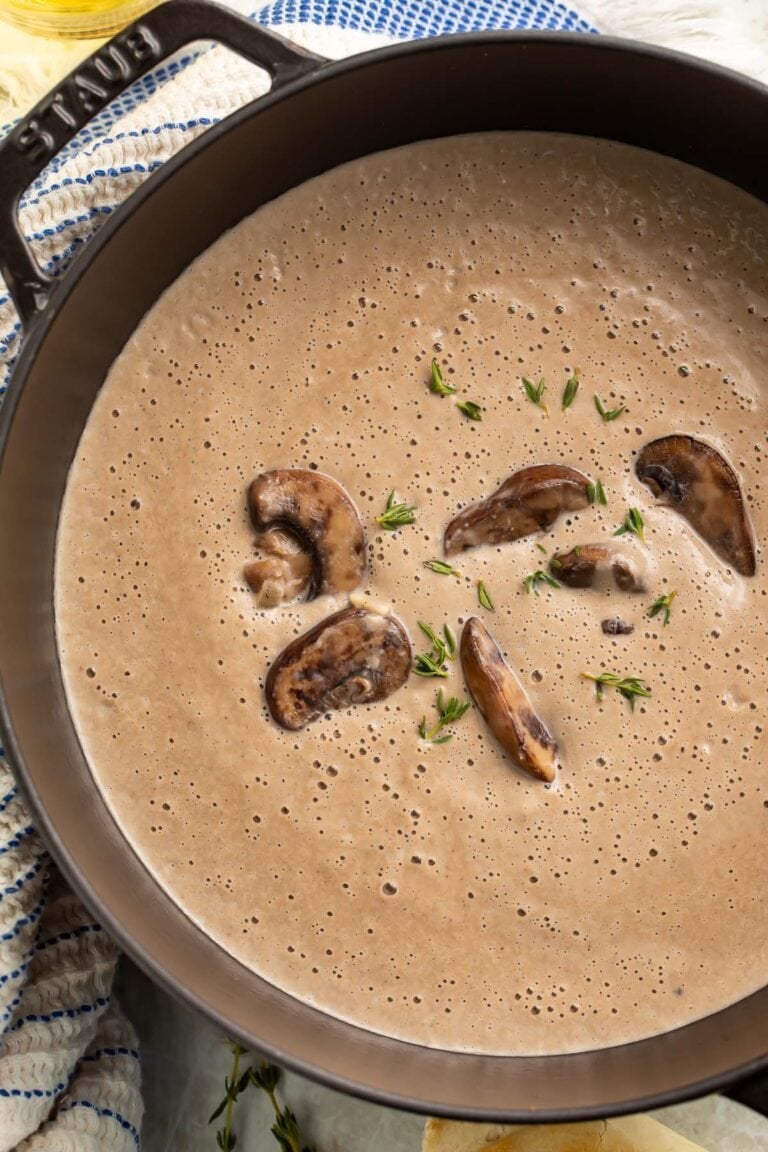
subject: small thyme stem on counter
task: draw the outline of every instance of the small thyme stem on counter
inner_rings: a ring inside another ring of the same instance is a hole
[[[677,594],[676,589],[669,593],[660,595],[649,607],[647,611],[647,615],[652,618],[656,617],[659,613],[663,614],[663,622],[664,626],[668,626],[671,615],[671,606]]]
[[[429,560],[423,562],[423,566],[431,571],[441,575],[448,575],[461,576],[460,572],[447,563],[439,560]]]
[[[477,590],[478,602],[480,606],[489,611],[494,612],[495,608],[491,597],[482,579],[477,582]]]
[[[565,411],[572,405],[576,397],[580,385],[579,374],[579,368],[574,370],[573,375],[568,379],[564,388],[562,399],[562,410]]]
[[[597,480],[588,484],[587,489],[587,498],[591,504],[598,504],[603,506],[607,506],[607,499],[604,487],[599,477]]]
[[[403,502],[396,502],[394,489],[388,496],[385,510],[381,515],[375,518],[376,522],[387,531],[395,531],[400,527],[410,525],[415,522],[416,506],[410,506]]]
[[[429,392],[442,396],[451,395],[456,393],[456,387],[450,383],[444,380],[439,364],[434,358],[431,363],[431,378],[428,384]]]
[[[436,706],[438,713],[438,721],[432,728],[428,728],[426,717],[423,717],[418,726],[419,735],[423,740],[435,744],[442,744],[447,742],[452,738],[453,733],[440,734],[443,728],[458,721],[472,705],[469,701],[461,701],[455,697],[451,697],[446,701],[443,693],[440,689],[437,694]]]
[[[524,578],[522,582],[527,592],[539,596],[538,585],[542,582],[552,588],[561,588],[561,583],[544,570],[537,570]]]
[[[240,1075],[240,1061],[242,1056],[246,1054],[246,1050],[237,1044],[232,1044],[232,1051],[233,1056],[230,1076],[225,1078],[225,1096],[209,1118],[208,1123],[213,1123],[220,1115],[224,1114],[223,1127],[216,1132],[217,1147],[223,1152],[231,1152],[235,1147],[237,1138],[232,1131],[232,1116],[234,1103],[249,1083],[250,1068]]]
[[[634,534],[643,542],[645,542],[644,531],[644,520],[640,511],[636,508],[632,507],[628,511],[621,525],[613,533],[614,536],[620,536],[626,534]]]
[[[276,1088],[281,1075],[280,1068],[263,1061],[257,1070],[249,1069],[251,1082],[265,1092],[271,1103],[275,1118],[271,1131],[282,1152],[314,1152],[314,1149],[303,1141],[296,1116],[288,1106],[281,1108],[276,1095]]]
[[[469,419],[475,421],[482,421],[482,407],[474,401],[456,402],[457,408]]]
[[[580,673],[581,677],[594,683],[596,688],[596,697],[598,701],[602,701],[605,686],[615,688],[629,703],[633,711],[636,697],[647,698],[651,697],[651,691],[640,677],[620,677],[611,673],[602,673],[598,675],[594,675],[587,673]]]
[[[611,422],[617,419],[623,413],[627,410],[625,404],[619,407],[608,411],[604,406],[599,396],[595,393],[594,398],[595,406],[603,421],[606,422]]]
[[[543,396],[546,389],[545,379],[542,376],[536,385],[528,378],[522,377],[522,384],[527,398],[535,405],[543,410],[546,416],[549,413],[546,405],[543,400]]]

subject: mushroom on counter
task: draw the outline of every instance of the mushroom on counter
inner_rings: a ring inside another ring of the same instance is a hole
[[[548,782],[554,779],[558,761],[558,745],[533,709],[526,693],[515,674],[505,661],[498,646],[480,620],[472,616],[464,625],[460,647],[461,664],[467,688],[492,733],[518,766],[535,777]]]
[[[610,580],[622,591],[634,593],[645,592],[645,585],[638,571],[633,557],[618,545],[606,544],[580,544],[567,551],[554,553],[550,561],[550,570],[560,583],[572,588],[589,588]]]
[[[589,505],[589,478],[578,470],[563,465],[547,464],[527,467],[516,471],[489,497],[464,509],[446,526],[443,543],[445,555],[451,555],[482,544],[497,544],[511,541],[550,528],[561,513],[581,510]]]
[[[649,487],[662,505],[678,511],[722,560],[743,576],[753,576],[756,570],[754,541],[737,475],[726,459],[712,446],[688,435],[676,434],[656,439],[643,447],[636,462],[636,473],[639,479]]]
[[[246,568],[245,577],[251,587],[261,596],[266,589],[270,606],[305,593],[308,600],[324,594],[352,591],[361,581],[366,569],[366,546],[364,530],[353,501],[336,481],[316,471],[299,469],[279,469],[262,473],[251,482],[248,496],[251,519],[258,532],[257,546],[271,555],[267,561],[256,560]],[[282,540],[295,541],[298,546],[292,550],[283,543],[276,552],[273,529],[282,529]],[[305,566],[295,557],[302,550],[308,559]]]
[[[326,712],[381,700],[398,690],[407,681],[412,661],[411,644],[404,626],[394,617],[358,607],[348,607],[327,617],[306,633],[289,644],[270,667],[265,686],[267,704],[276,722],[284,728],[297,731]]]

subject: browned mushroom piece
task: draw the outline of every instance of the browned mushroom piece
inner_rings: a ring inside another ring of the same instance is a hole
[[[549,565],[552,575],[562,583],[571,588],[590,588],[611,581],[622,591],[634,593],[644,592],[646,588],[632,557],[618,545],[602,544],[580,544],[566,552],[558,552],[553,555]]]
[[[589,477],[568,466],[549,464],[526,467],[514,473],[489,497],[464,509],[446,526],[443,543],[445,555],[451,555],[482,544],[493,545],[514,540],[549,528],[562,512],[583,510],[589,503]]]
[[[284,529],[297,540],[310,559],[311,574],[307,584],[307,598],[312,599],[323,594],[351,591],[362,581],[366,565],[366,546],[364,530],[354,503],[340,485],[328,476],[311,470],[293,469],[279,469],[262,473],[251,483],[249,491],[249,509],[254,526],[261,532],[275,528]]]
[[[677,510],[722,560],[744,576],[754,576],[756,568],[754,541],[737,475],[726,459],[712,446],[687,435],[676,434],[653,440],[641,450],[636,463],[636,474],[651,490],[663,505]]]
[[[272,529],[258,535],[257,546],[263,556],[245,566],[243,576],[256,597],[257,606],[261,608],[272,608],[284,602],[297,599],[305,595],[309,587],[312,575],[312,561],[310,555],[304,550],[296,537],[282,530]]]
[[[634,625],[617,617],[618,618],[608,618],[601,621],[601,629],[604,634],[611,636],[623,636],[632,634],[634,631]]]
[[[270,667],[265,686],[267,704],[276,722],[284,728],[298,730],[326,712],[378,701],[392,694],[404,684],[408,677],[412,660],[410,640],[403,624],[395,618],[363,608],[347,607],[323,620],[309,631],[289,644]]]
[[[506,663],[499,648],[481,621],[474,617],[467,620],[462,633],[460,648],[462,668],[468,690],[491,731],[518,766],[537,778],[550,782],[554,779],[558,761],[557,744],[534,710],[518,678]]]

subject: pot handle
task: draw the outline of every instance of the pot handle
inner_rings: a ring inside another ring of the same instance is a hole
[[[18,210],[20,197],[58,152],[96,115],[139,78],[185,45],[197,40],[212,40],[229,48],[268,71],[274,89],[319,67],[327,61],[211,0],[168,0],[120,32],[86,59],[28,113],[0,143],[0,271],[25,328],[46,307],[53,279],[40,268],[19,227]]]

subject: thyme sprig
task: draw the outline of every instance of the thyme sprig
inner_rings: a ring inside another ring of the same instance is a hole
[[[395,496],[394,490],[388,495],[385,510],[381,515],[375,518],[376,522],[387,531],[395,531],[400,527],[410,525],[415,522],[416,507],[403,502],[397,502]]]
[[[622,405],[617,408],[609,410],[605,408],[599,396],[595,393],[594,398],[595,406],[597,410],[604,422],[610,422],[614,421],[627,410],[626,405]]]
[[[434,358],[431,363],[431,378],[428,384],[429,391],[434,394],[445,396],[455,394],[457,389],[453,384],[445,381],[440,366]]]
[[[433,646],[431,652],[416,655],[413,668],[414,674],[423,677],[434,677],[447,678],[449,673],[445,663],[449,658],[448,647],[446,641],[437,635],[429,625],[422,621],[418,621],[418,626]]]
[[[647,615],[652,618],[662,613],[664,626],[668,626],[671,616],[671,606],[677,594],[676,589],[669,593],[660,595],[649,607],[647,611]]]
[[[547,572],[540,569],[530,574],[524,578],[522,582],[527,592],[539,596],[538,585],[543,583],[552,588],[561,588],[561,583]]]
[[[223,1152],[232,1152],[236,1145],[237,1137],[232,1131],[232,1115],[234,1104],[242,1092],[250,1084],[250,1068],[240,1075],[240,1060],[247,1051],[236,1043],[232,1047],[233,1058],[230,1076],[225,1076],[225,1096],[209,1118],[208,1123],[211,1124],[223,1114],[223,1127],[216,1132],[217,1147]]]
[[[643,542],[645,542],[644,529],[644,520],[640,511],[636,508],[632,507],[628,511],[621,525],[613,533],[614,536],[620,536],[626,534],[634,534]]]
[[[275,1118],[271,1131],[282,1152],[314,1152],[314,1148],[303,1141],[296,1116],[288,1106],[281,1107],[276,1096],[276,1089],[281,1073],[277,1067],[262,1061],[258,1070],[250,1070],[251,1080],[254,1085],[264,1091],[271,1103]]]
[[[221,1152],[233,1152],[237,1143],[237,1136],[232,1130],[233,1110],[235,1102],[244,1090],[251,1085],[263,1090],[270,1099],[275,1117],[271,1131],[282,1152],[314,1152],[313,1148],[303,1141],[296,1117],[289,1107],[282,1108],[276,1096],[276,1090],[281,1075],[280,1068],[263,1061],[256,1070],[251,1065],[241,1073],[240,1064],[242,1057],[247,1054],[246,1050],[235,1043],[232,1047],[233,1059],[230,1075],[225,1078],[225,1096],[209,1118],[209,1125],[223,1114],[224,1118],[223,1127],[216,1131],[216,1143]]]
[[[444,744],[452,738],[453,733],[441,733],[446,726],[456,723],[468,710],[471,706],[470,701],[462,701],[455,697],[451,697],[446,701],[442,690],[438,690],[436,705],[438,713],[438,721],[432,728],[428,728],[426,717],[423,717],[418,726],[419,736],[424,740],[434,744]]]
[[[522,384],[527,397],[532,403],[543,410],[545,414],[549,413],[546,405],[543,400],[543,396],[546,389],[545,379],[542,376],[536,385],[528,378],[522,377]]]
[[[594,675],[587,673],[581,673],[581,677],[594,683],[596,687],[596,697],[598,701],[602,701],[605,687],[614,688],[630,703],[630,707],[633,711],[636,697],[647,698],[651,697],[651,691],[644,682],[642,678],[636,677],[620,677],[614,674],[605,672],[598,675]]]

